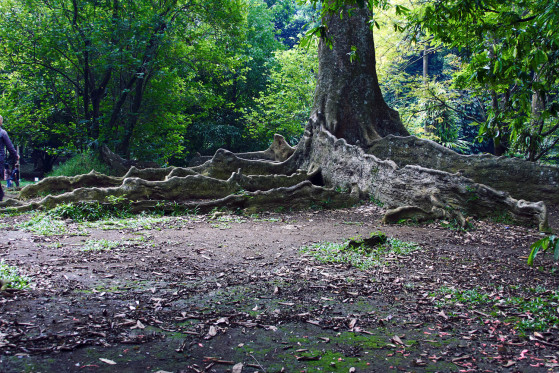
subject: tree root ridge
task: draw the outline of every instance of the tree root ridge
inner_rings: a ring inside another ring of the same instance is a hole
[[[416,165],[428,168],[436,169],[452,173],[458,173],[479,183],[485,184],[496,189],[509,192],[513,198],[535,201],[543,200],[547,203],[557,204],[559,196],[559,174],[558,167],[539,164],[515,158],[497,157],[489,154],[481,155],[463,155],[442,146],[432,141],[411,136],[403,137],[391,135],[374,141],[367,152],[381,159],[390,159],[396,162],[399,167],[403,167],[407,165]]]
[[[310,208],[337,208],[350,206],[358,202],[357,197],[350,194],[338,193],[331,189],[316,186],[307,181],[288,187],[280,187],[265,191],[245,192],[241,194],[231,194],[222,198],[206,201],[187,201],[181,202],[173,201],[147,200],[132,202],[129,207],[133,213],[156,210],[169,214],[179,211],[195,211],[199,213],[207,213],[217,208],[222,208],[235,211],[242,210],[248,213],[253,213],[282,207],[296,210]],[[290,201],[288,205],[285,201]]]
[[[320,116],[310,118],[309,126],[313,127],[307,133],[312,133],[306,153],[305,162],[301,167],[309,170],[320,168],[328,187],[338,187],[351,190],[362,195],[366,194],[385,204],[389,209],[385,221],[390,222],[413,217],[419,220],[438,219],[442,218],[455,219],[462,225],[466,225],[466,216],[481,218],[493,217],[497,214],[505,215],[515,223],[537,225],[541,230],[548,227],[546,209],[544,202],[531,202],[513,199],[509,194],[478,183],[461,175],[414,165],[410,165],[400,168],[391,160],[382,160],[373,155],[365,153],[360,147],[347,144],[345,140],[336,138],[323,127]]]
[[[119,177],[115,177],[104,175],[93,170],[89,173],[72,177],[63,176],[49,177],[40,181],[35,184],[31,184],[23,188],[20,192],[19,197],[23,199],[33,198],[41,195],[53,193],[69,192],[78,188],[94,186],[101,187],[108,187],[117,186],[122,183],[123,178]]]
[[[246,159],[226,150],[219,149],[210,160],[199,166],[185,168],[147,169],[130,168],[123,178],[115,178],[93,172],[72,178],[48,178],[35,185],[24,188],[21,193],[22,198],[40,195],[49,189],[65,193],[58,195],[51,195],[29,204],[13,203],[11,207],[2,202],[0,207],[24,212],[32,208],[52,208],[60,204],[87,201],[110,202],[110,196],[126,200],[137,211],[158,208],[168,209],[179,208],[205,210],[221,207],[251,211],[281,208],[333,208],[356,203],[361,198],[372,198],[384,204],[388,209],[384,221],[452,219],[460,226],[466,226],[468,216],[483,218],[498,216],[523,225],[536,225],[541,229],[547,229],[546,207],[543,202],[531,202],[513,199],[508,193],[499,191],[456,173],[413,165],[400,166],[392,160],[383,160],[372,154],[367,154],[361,147],[349,144],[343,139],[337,138],[325,129],[323,116],[318,114],[311,117],[302,138],[294,151],[282,153],[289,158],[281,162],[268,159]],[[339,193],[334,190],[342,190],[347,193]],[[192,202],[201,199],[206,202]]]
[[[268,149],[262,151],[243,153],[235,153],[238,158],[250,160],[262,160],[278,162],[282,162],[289,158],[294,152],[296,149],[288,144],[283,136],[275,134],[272,142]],[[191,160],[189,166],[193,167],[195,166],[199,166],[212,159],[210,156],[201,156],[199,155]]]

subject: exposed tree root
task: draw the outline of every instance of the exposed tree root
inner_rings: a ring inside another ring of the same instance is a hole
[[[132,203],[131,208],[133,212],[149,211],[156,208],[160,211],[171,213],[179,209],[190,210],[195,210],[201,213],[207,213],[217,208],[221,208],[233,210],[242,210],[248,213],[271,210],[281,208],[299,209],[314,208],[338,208],[352,205],[358,202],[357,196],[346,193],[338,193],[331,189],[315,186],[308,180],[293,186],[276,188],[266,191],[247,192],[236,195],[229,195],[220,199],[200,202],[185,202],[145,200]]]
[[[308,207],[312,205],[323,207],[338,207],[343,204],[356,203],[359,198],[370,197],[384,204],[388,209],[384,222],[397,222],[404,219],[422,220],[441,219],[452,219],[461,226],[466,226],[468,216],[480,218],[496,216],[506,217],[517,223],[536,225],[541,229],[547,229],[546,207],[543,202],[528,202],[511,198],[509,194],[478,183],[457,173],[452,173],[411,165],[400,167],[391,160],[382,160],[373,155],[367,154],[358,146],[349,145],[344,139],[338,139],[323,128],[321,116],[312,116],[302,139],[291,156],[283,162],[258,159],[246,159],[225,150],[218,150],[212,159],[199,166],[186,168],[142,169],[131,168],[123,178],[105,176],[94,172],[72,178],[48,178],[37,184],[23,188],[21,198],[29,198],[49,192],[66,192],[26,204],[7,201],[0,205],[21,211],[33,208],[52,208],[60,204],[87,201],[109,202],[112,196],[124,200],[136,211],[155,208],[169,210],[179,208],[205,210],[221,207],[245,210]],[[333,189],[346,191],[338,194]]]
[[[289,145],[286,141],[283,136],[276,134],[275,135],[272,143],[267,150],[263,151],[243,153],[237,153],[236,156],[243,159],[264,160],[279,162],[282,162],[288,159],[294,152],[295,148]],[[200,156],[201,155],[192,159],[189,165],[190,167],[198,166],[212,159],[212,156]]]
[[[547,229],[547,217],[545,204],[541,202],[534,203],[514,200],[507,193],[498,191],[457,174],[410,165],[400,168],[392,160],[381,160],[375,156],[366,154],[361,148],[347,144],[345,140],[336,138],[322,126],[322,117],[316,116],[311,118],[306,132],[295,153],[302,153],[300,167],[309,170],[320,169],[327,186],[345,188],[361,194],[368,194],[386,205],[390,209],[386,221],[400,220],[397,216],[413,216],[419,220],[438,218],[446,218],[455,219],[463,225],[467,216],[482,218],[498,215],[507,215],[514,221],[523,224],[535,224],[541,229]]]
[[[27,186],[20,191],[20,198],[25,199],[34,198],[38,196],[57,193],[69,192],[78,188],[85,188],[93,186],[100,187],[108,187],[117,186],[122,183],[123,178],[104,175],[95,171],[91,171],[90,173],[72,177],[60,176],[46,178],[36,183]]]
[[[535,201],[541,200],[551,204],[557,204],[559,199],[559,174],[558,167],[544,165],[515,158],[497,157],[489,154],[481,155],[461,155],[432,141],[418,138],[413,136],[402,137],[390,135],[374,142],[367,152],[381,159],[392,159],[400,168],[409,165],[416,165],[453,173],[458,173],[475,181],[503,191],[509,192],[513,198]]]

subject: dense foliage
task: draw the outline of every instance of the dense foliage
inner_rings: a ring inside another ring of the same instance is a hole
[[[348,16],[341,7],[369,6],[372,10],[371,27],[375,34],[378,73],[387,103],[398,110],[410,132],[467,153],[486,151],[524,157],[532,161],[546,159],[558,162],[558,2],[517,0],[513,2],[452,0],[417,2],[373,0],[302,1],[290,0],[165,0],[156,4],[137,0],[90,1],[86,0],[0,0],[3,21],[0,26],[0,112],[13,139],[49,171],[58,156],[82,152],[103,143],[125,157],[181,165],[196,153],[211,154],[221,146],[237,152],[265,149],[275,132],[282,134],[294,145],[303,131],[313,99],[317,65],[315,36],[329,38],[327,18]],[[306,48],[296,47],[307,30],[302,43]]]
[[[455,77],[455,87],[468,90],[481,102],[480,135],[493,138],[497,154],[503,154],[507,151],[519,151],[532,161],[539,159],[558,144],[558,52],[559,48],[558,39],[558,1],[533,1],[519,0],[507,2],[488,0],[481,1],[451,0],[439,0],[418,6],[410,16],[416,35],[430,36],[433,44],[457,49],[464,62],[462,67]]]

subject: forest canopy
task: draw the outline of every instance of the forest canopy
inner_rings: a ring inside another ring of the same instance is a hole
[[[96,1],[76,0],[0,0],[3,21],[0,25],[0,109],[12,139],[41,160],[43,171],[49,172],[58,156],[75,154],[104,144],[123,157],[181,166],[198,153],[209,156],[221,147],[236,152],[262,150],[269,145],[275,132],[281,134],[294,146],[302,135],[312,105],[317,73],[316,37],[328,37],[328,26],[318,21],[326,15],[335,16],[343,4],[368,5],[371,9],[379,81],[387,104],[398,111],[408,132],[467,154],[485,152],[557,164],[558,160],[558,2],[516,0],[512,2],[451,0],[425,2],[405,1],[333,1],[329,2],[284,0],[183,0],[152,2],[133,0]],[[348,51],[349,60],[355,51]]]

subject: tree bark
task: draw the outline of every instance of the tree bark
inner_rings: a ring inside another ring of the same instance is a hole
[[[387,106],[383,98],[377,79],[373,34],[369,27],[370,14],[367,8],[353,9],[350,17],[347,7],[342,10],[343,19],[337,13],[324,21],[328,28],[328,35],[335,41],[331,48],[325,38],[319,41],[319,73],[311,115],[322,119],[326,129],[336,137],[345,139],[349,144],[367,147],[375,140],[390,134],[405,136],[408,132],[401,122],[398,113]],[[351,61],[351,52],[354,56]]]

